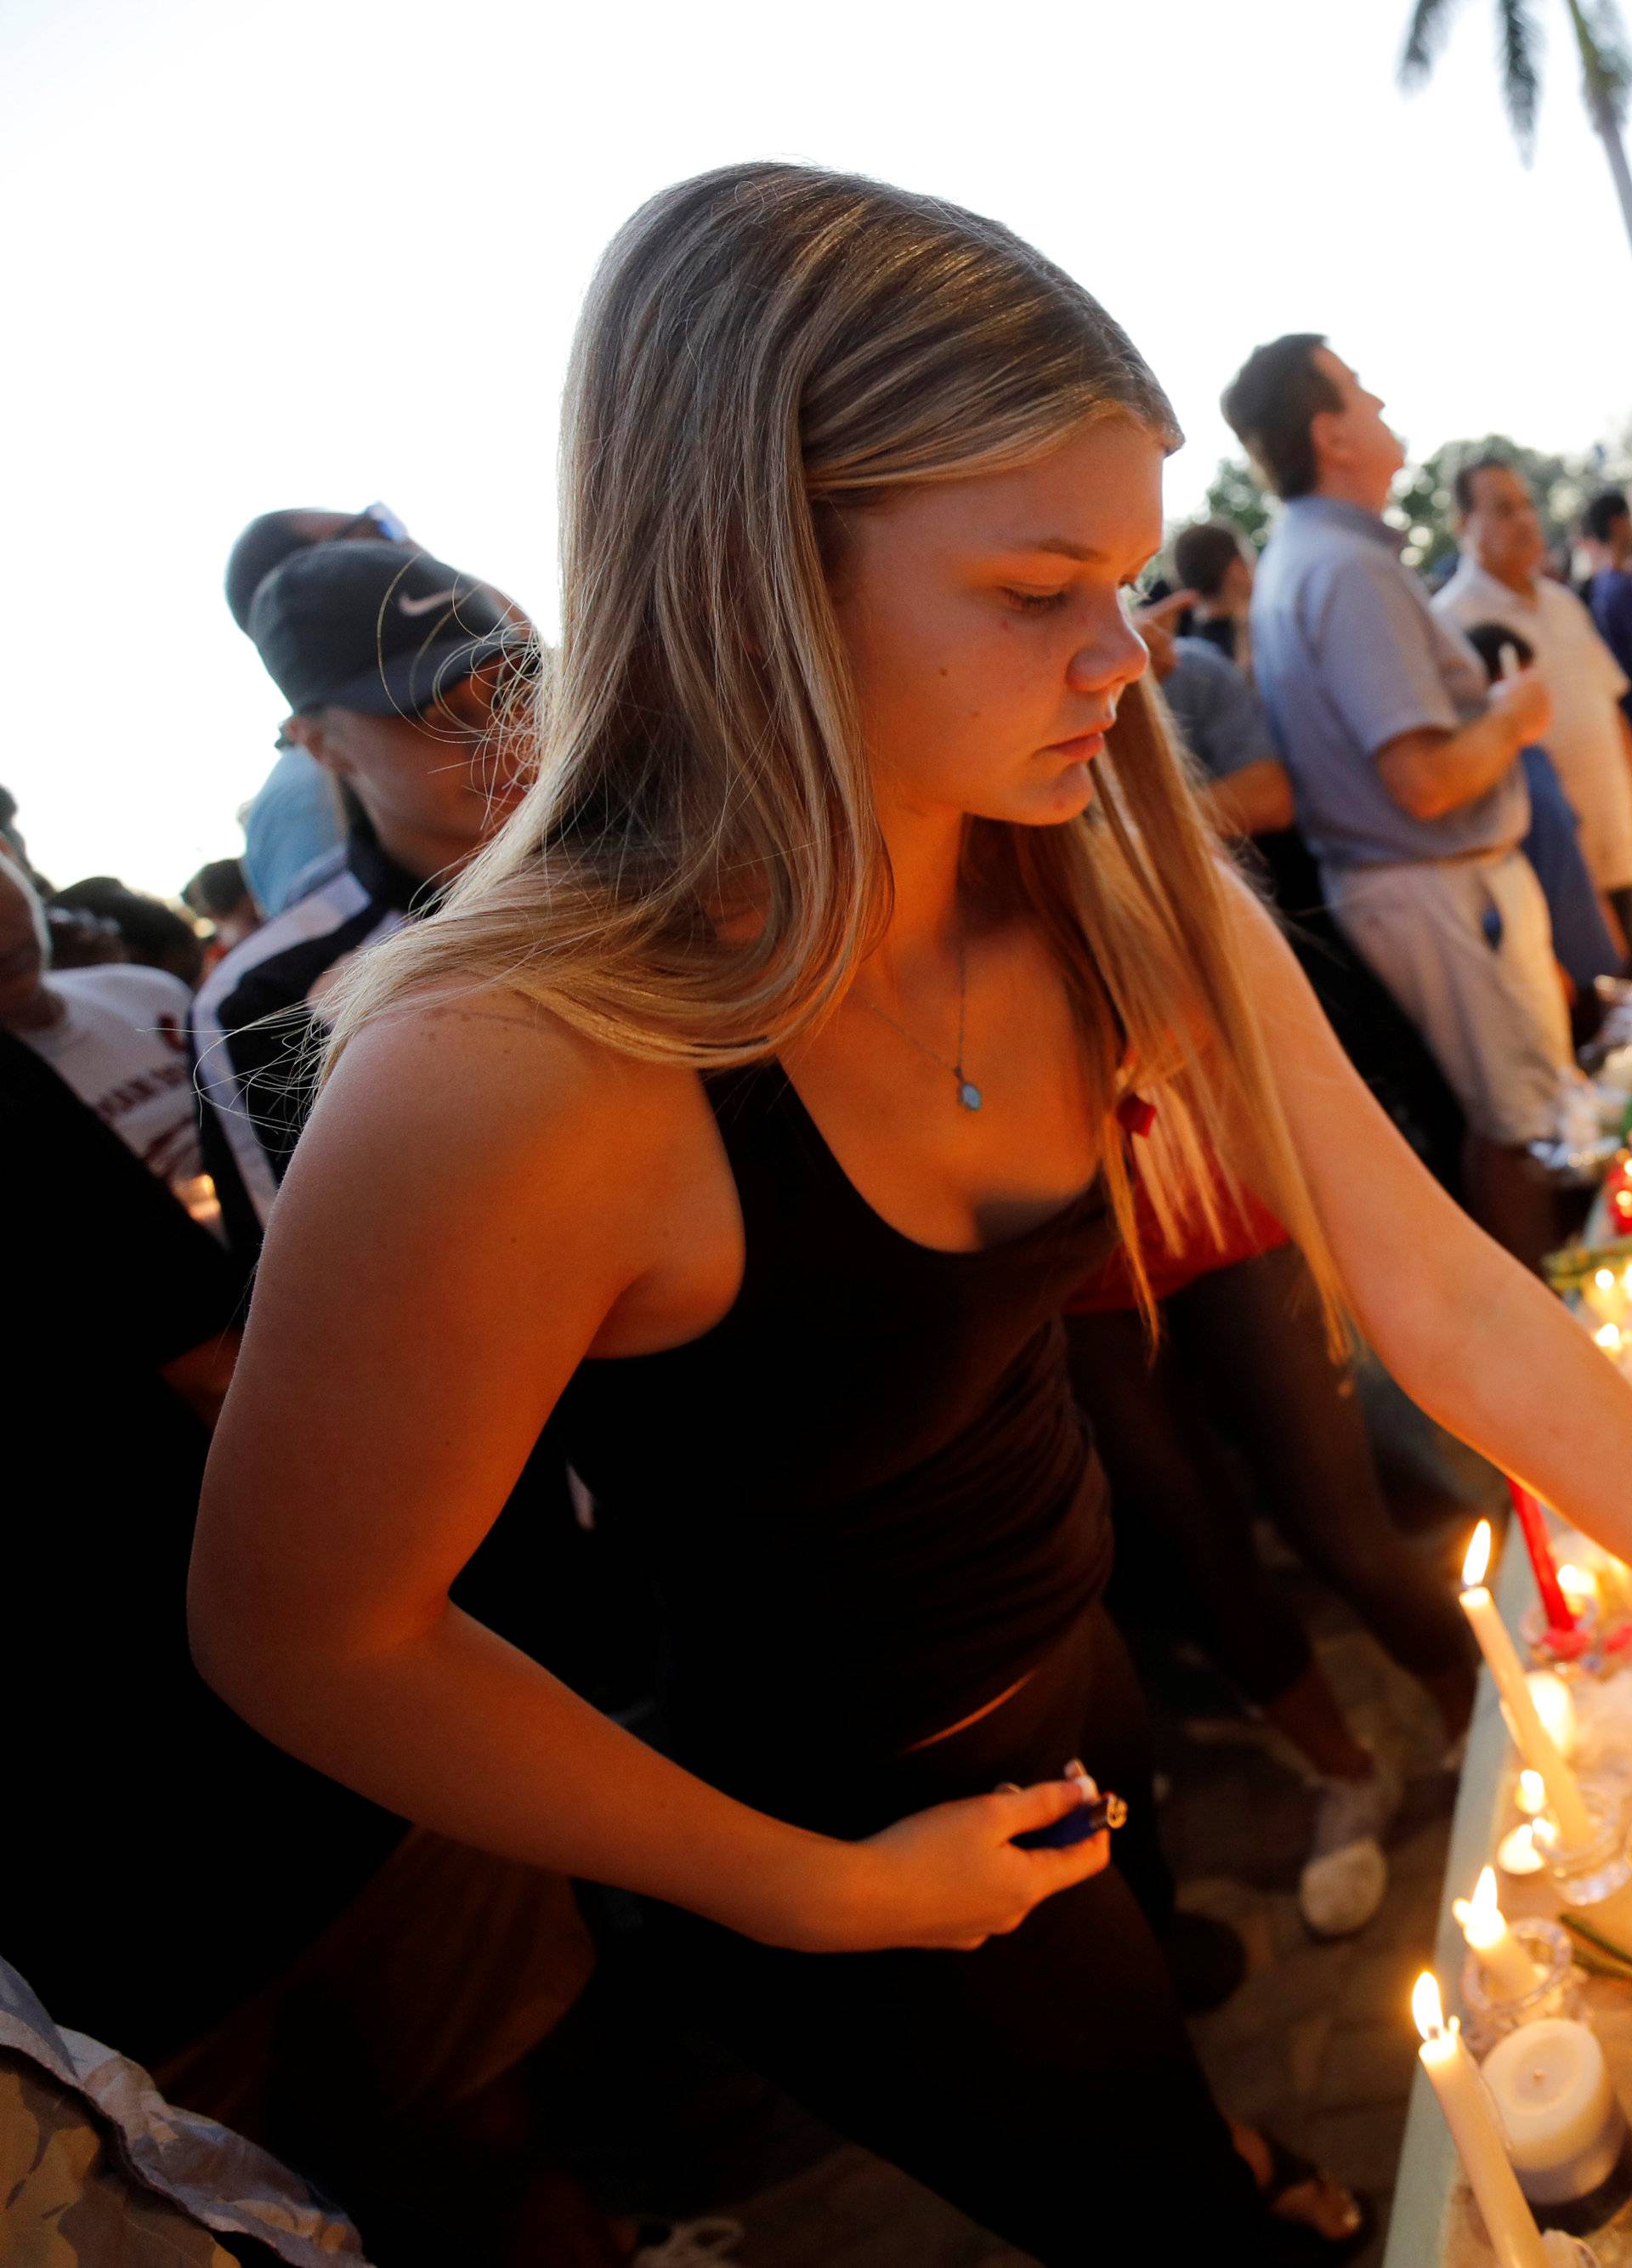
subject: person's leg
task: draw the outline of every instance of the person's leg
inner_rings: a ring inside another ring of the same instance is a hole
[[[1319,903],[1288,924],[1288,942],[1349,1060],[1379,1104],[1435,1177],[1459,1202],[1465,1202],[1465,1113],[1416,1027],[1383,983],[1350,946],[1326,906]]]
[[[1323,1777],[1364,1779],[1372,1769],[1371,1756],[1355,1739],[1301,1624],[1258,1560],[1239,1484],[1205,1412],[1201,1381],[1171,1339],[1151,1355],[1142,1320],[1131,1313],[1114,1312],[1067,1318],[1074,1391],[1091,1424],[1110,1482],[1120,1560],[1127,1540],[1147,1581],[1160,1580],[1164,1602],[1232,1683]]]
[[[1400,1800],[1399,1778],[1356,1738],[1299,1621],[1257,1562],[1248,1513],[1206,1411],[1210,1379],[1207,1350],[1190,1346],[1182,1322],[1192,1302],[1227,1306],[1228,1285],[1256,1262],[1204,1276],[1166,1302],[1170,1336],[1152,1366],[1131,1334],[1142,1332],[1136,1318],[1109,1317],[1110,1328],[1075,1330],[1078,1395],[1104,1433],[1103,1450],[1114,1492],[1121,1479],[1128,1508],[1162,1540],[1165,1565],[1181,1580],[1197,1636],[1269,1723],[1302,1754],[1321,1783],[1299,1889],[1299,1907],[1309,1927],[1320,1935],[1347,1934],[1368,1922],[1385,1896],[1388,1878],[1381,1837]],[[1256,1389],[1272,1388],[1275,1347],[1265,1344],[1247,1362]]]
[[[1307,1264],[1290,1244],[1198,1279],[1169,1302],[1170,1329],[1197,1376],[1209,1381],[1224,1426],[1246,1454],[1263,1508],[1302,1558],[1342,1597],[1399,1664],[1421,1680],[1440,1707],[1450,1739],[1466,1728],[1474,1694],[1474,1666],[1466,1626],[1448,1586],[1393,1528],[1378,1486],[1359,1403],[1349,1373],[1334,1361],[1326,1344]]]
[[[1525,1148],[1496,1142],[1469,1130],[1463,1151],[1463,1177],[1468,1211],[1490,1236],[1532,1270],[1538,1270],[1545,1256],[1560,1243],[1558,1208],[1555,1188]]]
[[[1421,1031],[1465,1110],[1469,1130],[1464,1157],[1467,1206],[1489,1233],[1533,1266],[1557,1236],[1552,1196],[1526,1154],[1526,1143],[1550,1131],[1559,1072],[1570,1064],[1568,1014],[1557,981],[1545,902],[1529,863],[1516,851],[1496,860],[1327,871],[1323,876],[1338,926]]]
[[[1312,1660],[1306,1634],[1264,1575],[1253,1548],[1249,1516],[1198,1393],[1168,1339],[1151,1351],[1143,1320],[1129,1311],[1069,1315],[1066,1322],[1073,1392],[1089,1424],[1110,1485],[1120,1571],[1130,1561],[1143,1581],[1160,1583],[1160,1605],[1251,1702],[1263,1706],[1303,1677]]]

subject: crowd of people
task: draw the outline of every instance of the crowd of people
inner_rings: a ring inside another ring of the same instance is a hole
[[[592,297],[570,385],[563,648],[554,656],[505,593],[426,549],[389,509],[270,511],[232,547],[226,603],[266,666],[271,768],[225,855],[165,902],[102,876],[54,888],[0,801],[0,1105],[20,1256],[21,1410],[54,1407],[70,1344],[77,1409],[53,1423],[54,1518],[21,1539],[33,1626],[9,1651],[33,1846],[0,1947],[55,2016],[142,2058],[176,2100],[249,2133],[340,2198],[379,2262],[690,2263],[729,2255],[719,2225],[644,2229],[565,2168],[539,2058],[638,1944],[736,2053],[1046,2263],[1078,2258],[1095,2179],[1112,2254],[1135,2223],[1109,2194],[1130,2169],[1184,2171],[1177,2222],[1264,2263],[1348,2258],[1370,2235],[1362,2200],[1210,2103],[1180,2015],[1228,1995],[1245,1957],[1231,1933],[1175,1909],[1123,1620],[1166,1619],[1305,1759],[1315,1793],[1299,1905],[1318,1936],[1361,1929],[1384,1902],[1399,1771],[1356,1736],[1254,1538],[1266,1518],[1432,1698],[1453,1770],[1474,1697],[1466,1628],[1432,1562],[1394,1530],[1355,1385],[1347,1314],[1411,1395],[1614,1545],[1614,1506],[1554,1412],[1632,1455],[1632,1403],[1530,1272],[1560,1233],[1555,1190],[1532,1155],[1632,933],[1632,511],[1619,490],[1588,504],[1580,590],[1559,578],[1520,468],[1485,455],[1456,475],[1456,567],[1430,593],[1385,513],[1404,457],[1377,394],[1316,334],[1258,347],[1224,390],[1224,412],[1280,506],[1263,553],[1214,519],[1161,537],[1158,475],[1173,416],[1132,344],[1086,294],[989,222],[837,175],[759,166],[668,192],[621,236]],[[1121,1831],[1047,1845],[1097,1778],[1128,1802]],[[1477,1381],[1443,1361],[1469,1298],[1489,1336]]]

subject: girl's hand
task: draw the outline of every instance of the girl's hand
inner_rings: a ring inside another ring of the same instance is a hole
[[[1052,1824],[1096,1793],[1091,1781],[1068,1778],[944,1804],[911,1816],[849,1849],[858,1864],[849,1895],[840,1901],[841,1914],[828,1914],[812,1940],[818,1950],[975,1949],[990,1936],[1014,1931],[1040,1900],[1100,1872],[1108,1863],[1110,1837],[1105,1830],[1063,1849],[1017,1850],[1011,1838]]]

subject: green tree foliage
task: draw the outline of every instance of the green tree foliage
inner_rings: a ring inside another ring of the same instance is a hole
[[[1269,533],[1275,507],[1274,499],[1257,478],[1245,457],[1220,459],[1213,481],[1207,490],[1205,518],[1224,521],[1235,526],[1257,549],[1261,549]]]
[[[1483,455],[1497,455],[1531,481],[1550,546],[1570,541],[1585,503],[1602,487],[1632,481],[1632,431],[1631,427],[1618,440],[1572,457],[1533,451],[1501,434],[1447,441],[1420,464],[1408,466],[1400,476],[1385,517],[1406,534],[1405,558],[1433,580],[1456,550],[1452,484],[1459,468]],[[1224,521],[1237,527],[1254,547],[1261,549],[1273,525],[1276,504],[1243,458],[1222,460],[1207,493],[1205,517]]]
[[[1419,466],[1407,468],[1386,516],[1407,534],[1406,558],[1432,579],[1455,550],[1453,481],[1459,468],[1486,455],[1502,458],[1528,480],[1537,501],[1549,548],[1571,541],[1584,504],[1604,481],[1589,457],[1563,457],[1525,448],[1505,435],[1491,434],[1478,438],[1447,441]]]

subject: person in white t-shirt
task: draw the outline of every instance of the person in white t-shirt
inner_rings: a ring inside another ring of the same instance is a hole
[[[1547,545],[1528,481],[1503,459],[1484,456],[1459,470],[1454,485],[1461,563],[1433,601],[1436,611],[1465,631],[1489,621],[1510,625],[1533,648],[1537,667],[1553,698],[1553,717],[1545,744],[1580,822],[1581,848],[1592,877],[1632,942],[1632,732],[1619,705],[1628,681],[1577,594],[1541,571]]]
[[[0,852],[0,1025],[27,1043],[182,1201],[196,1207],[201,1168],[197,1114],[185,1035],[191,995],[182,981],[158,968],[117,962],[60,972],[50,972],[48,930],[41,902],[18,865]]]

